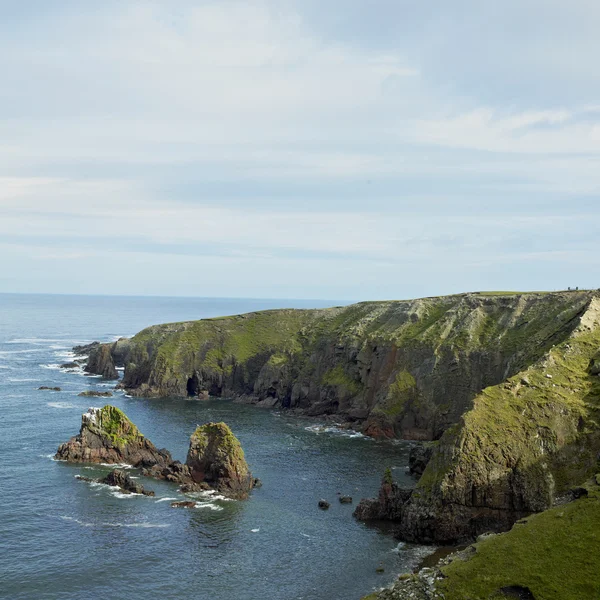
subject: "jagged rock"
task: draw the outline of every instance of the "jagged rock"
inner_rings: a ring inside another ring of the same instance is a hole
[[[325,510],[329,508],[330,507],[330,503],[324,499],[320,499],[318,502],[318,507],[323,510]]]
[[[116,407],[108,405],[102,408],[90,408],[82,416],[81,432],[67,442],[60,445],[55,456],[56,459],[71,462],[110,463],[126,463],[136,467],[149,467],[154,465],[167,466],[172,462],[170,453],[164,449],[159,450],[141,434],[135,425]]]
[[[100,343],[96,341],[89,344],[83,345],[79,345],[75,346],[72,350],[75,355],[80,356],[84,356],[88,355],[93,349],[97,348],[100,344]]]
[[[100,483],[119,488],[123,491],[122,492],[127,494],[131,493],[149,496],[155,496],[155,492],[150,490],[146,490],[142,484],[135,482],[126,472],[116,469],[103,478],[90,478],[83,476],[76,476],[81,480]]]
[[[111,352],[111,345],[107,344],[98,344],[98,345],[90,349],[88,360],[84,370],[88,373],[99,375],[106,379],[118,379],[118,375]]]
[[[378,498],[374,499],[362,499],[356,508],[353,514],[355,518],[362,521],[377,520],[387,520],[396,521],[401,519],[404,505],[410,498],[412,494],[412,490],[399,487],[393,480],[391,470],[386,469],[379,492]]]
[[[39,390],[52,391],[61,391],[61,388],[59,387],[40,386],[38,389]]]
[[[60,365],[60,368],[70,370],[77,369],[80,367],[79,363],[75,362],[67,362],[69,363],[64,363]]]
[[[349,496],[340,496],[339,498],[339,502],[342,504],[350,504],[353,502],[353,498]]]
[[[419,444],[411,448],[409,454],[409,474],[414,475],[421,476],[425,469],[431,457],[433,449],[431,445],[425,444]]]
[[[221,492],[233,498],[242,499],[247,497],[253,486],[253,480],[244,456],[240,443],[231,430],[224,422],[210,423],[197,427],[190,439],[190,444],[186,460],[186,465],[189,469],[192,480],[196,483],[205,482]]]
[[[104,391],[104,392],[92,390],[87,390],[79,393],[78,396],[85,397],[111,397],[114,395],[109,391]]]

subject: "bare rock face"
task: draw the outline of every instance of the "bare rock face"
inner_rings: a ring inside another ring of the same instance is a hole
[[[118,375],[111,351],[111,345],[107,344],[99,344],[91,349],[85,369],[87,373],[99,375],[106,379],[118,379]]]
[[[55,456],[56,459],[72,462],[107,463],[126,463],[136,467],[150,467],[154,465],[166,466],[172,462],[171,454],[166,450],[159,450],[141,434],[135,425],[128,419],[124,413],[114,406],[108,405],[102,408],[90,408],[82,416],[81,432],[67,442],[60,445]]]
[[[421,476],[425,470],[433,452],[433,446],[426,444],[419,444],[412,447],[409,454],[409,474],[414,475]]]
[[[218,423],[208,423],[198,427],[192,435],[186,462],[192,480],[196,483],[206,483],[221,492],[233,498],[242,499],[247,497],[253,486],[253,480],[244,456],[240,443],[231,430],[224,422]]]
[[[354,517],[361,521],[378,520],[383,520],[400,521],[404,505],[408,501],[413,491],[401,488],[393,481],[391,470],[386,469],[382,482],[378,497],[374,499],[365,499],[361,500],[354,512]]]

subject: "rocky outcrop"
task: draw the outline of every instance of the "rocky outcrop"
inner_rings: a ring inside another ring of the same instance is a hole
[[[209,423],[197,427],[190,439],[189,448],[185,464],[175,461],[166,466],[158,465],[144,470],[143,475],[181,484],[181,491],[191,493],[203,490],[214,489],[231,498],[238,499],[246,499],[253,488],[261,485],[260,480],[252,478],[239,441],[225,423]]]
[[[104,392],[92,390],[87,390],[79,393],[78,396],[83,397],[111,397],[114,395],[109,391],[104,391]]]
[[[246,498],[253,487],[253,480],[244,456],[240,443],[231,430],[224,422],[218,423],[208,423],[197,428],[192,435],[186,461],[186,465],[189,469],[192,480],[196,483],[206,483],[227,496],[239,499]]]
[[[382,483],[379,492],[378,498],[374,499],[362,499],[354,511],[354,517],[361,521],[382,520],[400,520],[402,516],[402,512],[406,503],[412,494],[412,490],[402,489],[393,481],[391,470],[387,469],[384,475]]]
[[[59,446],[55,459],[78,463],[83,462],[117,464],[125,463],[142,469],[143,475],[180,484],[183,492],[188,493],[214,489],[231,498],[246,499],[253,487],[260,487],[260,480],[252,478],[239,441],[225,423],[209,423],[197,427],[191,437],[186,463],[172,460],[171,454],[165,449],[158,450],[117,407],[108,405],[103,408],[90,408],[82,416],[82,424],[79,434]],[[114,470],[103,483],[126,488],[137,485],[125,472]]]
[[[84,369],[87,373],[99,375],[106,379],[118,379],[118,375],[111,351],[111,346],[106,344],[100,344],[90,350],[90,351],[88,360]]]
[[[62,388],[58,387],[41,386],[37,389],[39,390],[46,391],[53,391],[60,392]]]
[[[146,490],[143,485],[133,480],[129,474],[122,470],[114,469],[108,475],[103,478],[90,478],[83,476],[78,476],[78,479],[89,482],[100,483],[114,487],[118,487],[123,493],[130,494],[137,494],[149,496],[155,496],[155,492],[150,490]]]
[[[166,466],[173,462],[170,453],[163,449],[159,450],[141,434],[135,425],[116,407],[108,405],[102,408],[90,408],[82,416],[81,428],[79,434],[68,441],[60,445],[55,456],[56,460],[64,460],[70,462],[104,463],[113,464],[125,463],[137,467]]]

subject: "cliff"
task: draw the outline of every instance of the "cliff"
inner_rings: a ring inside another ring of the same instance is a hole
[[[557,493],[594,470],[599,449],[597,412],[600,363],[600,328],[597,292],[517,293],[468,294],[397,302],[371,302],[323,310],[282,310],[150,327],[133,337],[120,357],[126,370],[121,384],[131,394],[141,396],[199,396],[208,393],[271,406],[293,408],[311,415],[332,415],[371,435],[433,441],[430,459],[414,491],[401,490],[390,483],[381,496],[389,511],[373,504],[359,516],[373,515],[394,520],[403,539],[430,542],[456,542],[489,530],[505,530],[523,515],[550,507]]]

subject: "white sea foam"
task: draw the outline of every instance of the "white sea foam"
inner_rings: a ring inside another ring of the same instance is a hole
[[[123,523],[117,522],[113,523],[109,522],[100,522],[98,523],[86,522],[76,518],[68,516],[60,516],[61,519],[73,522],[85,527],[116,527],[139,528],[165,528],[170,526],[168,524],[156,523]]]
[[[49,459],[53,461],[54,462],[66,462],[66,461],[58,459],[56,459],[54,453],[50,453],[52,454],[44,454],[38,455],[39,457]]]
[[[47,405],[48,406],[52,408],[62,409],[66,409],[81,408],[76,405],[66,402],[48,402]]]
[[[60,370],[60,365],[51,363],[52,364],[40,364],[39,366],[42,368],[52,370]]]
[[[400,542],[390,551],[393,553],[399,554],[403,549],[405,547],[405,543],[401,542]]]
[[[44,352],[47,350],[43,348],[28,348],[30,349],[16,350],[4,350],[0,351],[0,356],[8,356],[24,354],[29,354],[37,352]]]
[[[253,529],[249,530],[253,533],[257,533],[260,532],[260,528],[255,528],[257,529]]]
[[[195,508],[198,509],[202,509],[206,508],[215,511],[221,511],[224,509],[223,508],[215,504],[209,503],[204,503],[196,502]]]
[[[158,499],[154,502],[159,503],[170,501],[175,501],[178,499],[175,497],[165,497],[163,498]]]
[[[101,466],[110,467],[117,469],[131,469],[135,468],[131,465],[126,463],[99,463]]]
[[[328,426],[321,424],[315,424],[305,427],[305,430],[317,434],[332,434],[341,437],[369,440],[374,439],[359,432],[349,429],[342,428],[338,425]]]
[[[202,498],[208,498],[212,501],[220,500],[221,501],[235,501],[232,499],[217,493],[216,490],[206,490],[195,493]]]
[[[40,379],[36,378],[12,378],[10,377],[6,379],[8,380],[6,381],[15,383],[20,382],[37,382],[41,381]]]

